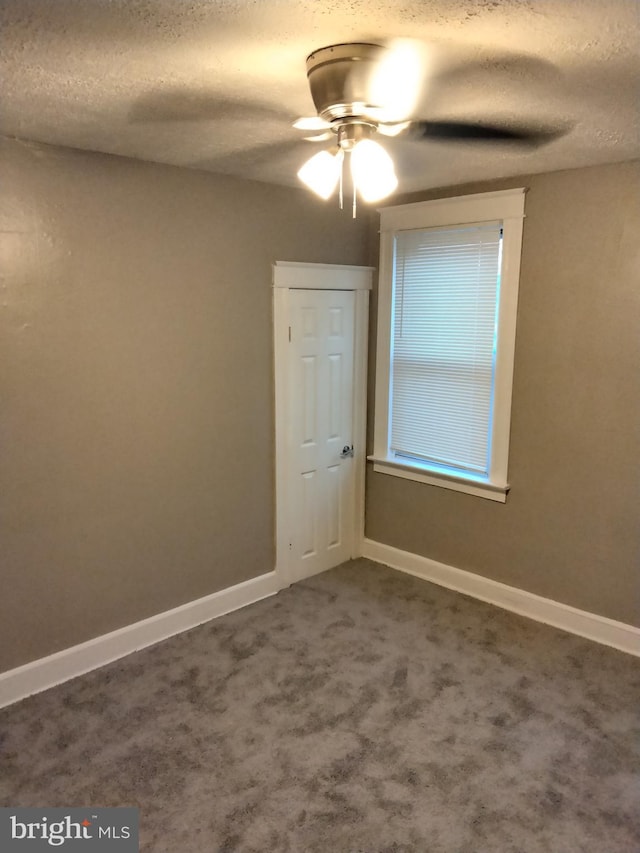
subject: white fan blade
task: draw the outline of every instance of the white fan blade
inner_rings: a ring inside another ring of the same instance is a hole
[[[319,131],[328,129],[331,125],[319,116],[315,116],[313,117],[304,117],[300,118],[293,123],[293,127],[297,129],[311,131]]]
[[[316,142],[325,141],[330,139],[335,135],[330,131],[325,133],[309,136],[303,137],[305,141]]]
[[[394,137],[398,135],[408,127],[412,123],[409,121],[392,124],[378,124],[377,131],[382,135],[390,137]]]

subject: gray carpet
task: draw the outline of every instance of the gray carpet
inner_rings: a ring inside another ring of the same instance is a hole
[[[1,754],[0,805],[138,805],[141,810],[141,850],[157,853],[234,852],[411,853],[637,853],[640,849],[639,751],[640,661],[368,562],[360,559],[300,584],[276,596],[167,641],[0,712]]]

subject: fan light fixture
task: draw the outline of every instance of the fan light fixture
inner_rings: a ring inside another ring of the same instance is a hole
[[[389,99],[389,90],[394,89],[400,72],[406,72],[406,44],[392,52],[376,44],[355,43],[333,45],[315,51],[307,57],[307,75],[317,115],[300,119],[293,124],[298,130],[320,133],[310,141],[336,137],[337,147],[322,152],[309,159],[298,172],[298,176],[305,185],[324,199],[328,199],[338,186],[341,209],[346,175],[350,175],[353,198],[353,213],[355,217],[357,196],[367,202],[375,202],[389,195],[398,185],[393,162],[385,148],[371,138],[377,132],[389,136],[395,135],[409,126],[400,112],[406,112],[406,104],[402,102],[401,111],[389,107],[397,102],[397,93]],[[403,91],[408,88],[405,80]]]
[[[353,194],[353,214],[355,218],[357,193],[366,202],[375,202],[384,198],[396,189],[398,182],[391,157],[381,145],[369,138],[376,128],[374,124],[355,119],[346,119],[337,123],[338,147],[333,153],[326,150],[314,155],[301,168],[297,173],[300,180],[310,189],[323,199],[328,199],[339,185],[340,208],[343,208],[343,190],[346,161],[349,160]]]
[[[385,46],[361,42],[337,44],[318,49],[309,55],[306,62],[308,81],[316,115],[299,119],[293,124],[298,130],[314,134],[303,138],[317,143],[337,136],[337,146],[314,156],[299,170],[298,175],[304,184],[324,199],[328,199],[339,186],[340,208],[343,204],[344,174],[350,173],[353,192],[353,216],[356,211],[356,196],[367,202],[375,202],[388,196],[398,185],[393,162],[383,146],[373,140],[372,136],[396,137],[408,130],[405,137],[416,141],[517,144],[531,146],[548,143],[568,132],[572,125],[565,123],[544,126],[539,123],[496,123],[473,120],[427,120],[414,116],[425,92],[426,72],[432,61],[427,47],[416,40],[395,38]],[[502,62],[507,72],[519,69],[528,74],[532,66],[548,72],[550,64],[524,54],[507,54]],[[486,59],[470,63],[471,70],[485,67]],[[432,83],[439,78],[431,72]]]
[[[351,153],[351,169],[354,187],[358,190],[366,202],[374,202],[386,197],[397,187],[398,182],[391,157],[379,143],[369,139],[364,139],[356,144]]]
[[[310,189],[323,199],[328,199],[333,193],[341,177],[343,154],[341,148],[334,156],[326,150],[316,154],[307,161],[297,173],[301,181]]]

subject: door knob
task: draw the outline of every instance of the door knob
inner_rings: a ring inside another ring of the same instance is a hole
[[[354,450],[353,446],[344,445],[342,452],[340,453],[340,457],[343,458],[353,457],[354,455]]]

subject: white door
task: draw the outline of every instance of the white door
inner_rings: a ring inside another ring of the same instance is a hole
[[[353,444],[354,351],[355,291],[291,289],[290,295],[289,398],[289,458],[290,530],[289,581],[293,582],[340,564],[352,556],[354,543],[353,514],[355,471],[352,448]]]

